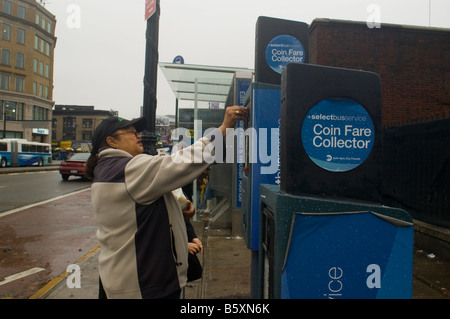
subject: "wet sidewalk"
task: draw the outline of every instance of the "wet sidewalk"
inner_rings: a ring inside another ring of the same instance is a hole
[[[181,297],[185,299],[250,299],[250,283],[251,271],[250,267],[251,253],[246,247],[243,238],[236,238],[230,237],[229,231],[225,229],[209,229],[202,221],[192,223],[196,231],[197,236],[201,239],[204,246],[203,252],[198,255],[203,267],[203,277],[193,282],[188,283],[183,292]],[[97,245],[83,258],[76,262],[80,267],[81,275],[81,288],[69,288],[67,284],[67,273],[63,274],[52,283],[43,288],[31,298],[46,299],[98,299],[98,265],[97,260],[100,249]]]
[[[204,269],[203,278],[188,284],[183,293],[182,298],[189,299],[251,299],[251,251],[247,248],[243,238],[239,237],[231,237],[231,229],[217,228],[201,220],[192,222],[198,237],[202,239],[204,247],[203,253],[199,257]],[[421,249],[414,249],[413,278],[413,299],[450,299],[450,262],[442,260],[437,254]],[[36,292],[30,299],[98,299],[98,265],[97,260],[100,247],[94,245],[91,250],[72,262],[80,267],[81,279],[81,288],[70,288],[70,283],[67,272],[62,273]],[[72,195],[75,201],[77,195]]]

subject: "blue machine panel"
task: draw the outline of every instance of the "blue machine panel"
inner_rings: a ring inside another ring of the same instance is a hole
[[[299,213],[294,215],[291,231],[290,238],[281,280],[281,297],[288,299],[316,298],[349,299],[407,299],[412,298],[412,271],[413,227],[410,223],[371,212],[351,212],[349,213],[305,214]]]
[[[250,117],[246,130],[246,145],[245,149],[246,163],[246,175],[247,181],[244,183],[246,200],[250,205],[243,205],[243,210],[247,209],[250,211],[243,211],[243,216],[248,215],[247,222],[248,223],[245,235],[248,247],[253,250],[259,250],[259,227],[260,205],[260,184],[280,184],[279,153],[279,131],[280,109],[280,98],[281,94],[279,86],[259,83],[253,83],[251,87],[252,101],[250,108]]]

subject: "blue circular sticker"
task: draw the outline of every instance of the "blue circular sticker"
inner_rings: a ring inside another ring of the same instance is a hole
[[[266,49],[266,60],[269,66],[276,72],[281,74],[282,71],[287,64],[292,63],[304,63],[305,55],[305,50],[302,44],[299,40],[292,36],[288,35],[280,35],[271,40]]]
[[[371,117],[363,107],[352,99],[324,99],[309,110],[303,122],[301,133],[303,146],[307,154],[314,163],[325,170],[336,172],[343,172],[348,171],[357,167],[365,161],[371,152],[375,138],[375,130]]]

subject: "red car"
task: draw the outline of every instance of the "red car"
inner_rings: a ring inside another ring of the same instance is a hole
[[[86,162],[90,155],[90,153],[76,153],[68,159],[62,161],[59,167],[59,171],[63,180],[67,181],[71,175],[75,176],[79,176],[83,177],[85,173]]]

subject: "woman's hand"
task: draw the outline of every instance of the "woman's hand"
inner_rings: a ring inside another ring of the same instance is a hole
[[[199,238],[195,238],[191,241],[193,242],[188,243],[188,250],[191,255],[196,255],[196,254],[201,252],[203,248],[202,244]]]
[[[221,126],[218,128],[220,129],[224,137],[226,134],[226,129],[229,128],[234,128],[238,120],[246,120],[248,116],[248,110],[246,107],[236,106],[230,106],[225,109],[225,113],[223,122]]]
[[[184,217],[189,219],[193,217],[195,214],[195,208],[191,201],[187,200],[187,205],[184,211],[183,212]]]

